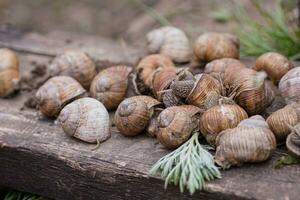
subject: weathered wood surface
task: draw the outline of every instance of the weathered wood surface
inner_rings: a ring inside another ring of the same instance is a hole
[[[176,187],[170,186],[167,190],[163,190],[163,182],[157,177],[148,177],[147,173],[152,165],[162,156],[168,153],[156,140],[143,135],[133,138],[127,138],[118,133],[115,128],[112,128],[112,137],[106,142],[101,145],[99,149],[92,151],[93,145],[83,143],[64,134],[60,127],[51,120],[40,118],[35,110],[24,108],[24,104],[31,94],[25,90],[10,99],[0,99],[0,184],[5,186],[46,196],[55,199],[168,199],[298,199],[300,192],[300,165],[289,166],[279,169],[273,169],[273,163],[278,154],[274,155],[272,159],[267,162],[253,165],[246,165],[240,168],[234,168],[222,172],[222,179],[211,182],[206,185],[205,191],[198,192],[191,197],[188,193],[181,194]],[[19,55],[21,60],[21,68],[31,67],[33,61],[42,64],[47,64],[51,58],[28,50],[24,47]],[[7,45],[13,46],[12,42]]]

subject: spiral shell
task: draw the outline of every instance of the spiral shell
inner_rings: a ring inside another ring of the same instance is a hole
[[[299,103],[300,103],[300,67],[296,67],[287,72],[281,79],[279,83],[279,88],[281,95],[285,100],[286,104],[289,104],[294,102]]]
[[[58,119],[65,133],[76,138],[81,140],[85,142],[91,143],[102,142],[106,140],[110,137],[110,124],[108,111],[106,109],[103,104],[95,99],[86,97],[76,100],[69,104],[64,107],[60,113]]]
[[[204,113],[201,118],[200,123],[200,131],[204,136],[209,144],[214,145],[216,144],[216,139],[219,133],[223,131],[224,130],[231,128],[235,128],[239,123],[241,121],[247,118],[248,118],[248,116],[245,110],[236,104],[234,105],[224,104],[226,105],[219,105],[212,107],[206,111]]]
[[[166,68],[162,69],[159,69],[153,74],[152,85],[153,92],[156,98],[161,102],[162,96],[160,92],[161,92],[167,89],[168,89],[172,82],[176,77],[176,69],[174,68]]]
[[[183,31],[177,28],[168,26],[166,27],[162,27],[158,29],[153,30],[146,35],[148,51],[151,53],[160,53],[169,57],[175,62],[181,63],[190,61],[191,57],[191,49],[188,37],[186,35]]]
[[[162,69],[167,68],[175,68],[175,66],[171,59],[168,57],[161,54],[152,54],[154,55],[149,55],[142,59],[139,63],[136,69],[137,69],[139,78],[140,78],[147,87],[152,88],[153,76],[157,69],[162,68]]]
[[[286,142],[287,149],[288,149],[290,153],[291,153],[295,156],[299,158],[300,158],[300,123],[297,124],[297,125],[292,128],[292,130],[291,134],[288,135]]]
[[[70,77],[66,76],[57,76],[50,79],[43,84],[37,91],[35,96],[40,110],[44,115],[49,117],[53,117],[57,116],[62,108],[68,103],[69,103],[75,99],[80,97],[84,95],[86,92],[84,88],[74,79]]]
[[[289,105],[288,105],[283,108],[278,110],[270,115],[266,120],[270,128],[276,137],[278,143],[284,141],[291,131],[289,127],[294,126],[299,122],[300,122],[300,107],[298,104],[294,103]]]
[[[159,125],[157,136],[158,141],[164,146],[169,149],[173,149],[179,146],[188,140],[188,139],[192,133],[194,127],[192,119],[186,111],[178,106],[173,106],[175,107],[170,107],[166,109],[161,112],[158,118],[158,127]]]
[[[86,54],[82,52],[73,50],[71,51],[67,51],[60,55],[59,55],[54,59],[49,67],[49,71],[51,76],[56,76],[61,75],[70,76],[79,82],[84,88],[89,89],[89,87],[92,81],[96,74],[96,68],[94,63],[92,59]]]
[[[131,73],[132,69],[131,67],[121,65],[119,66],[115,66],[105,69],[98,74],[94,79],[92,82],[90,89],[90,93],[93,98],[95,98],[104,104],[105,107],[110,110],[115,109],[125,97],[127,89],[128,83],[128,75]]]
[[[242,62],[236,59],[230,58],[223,58],[215,60],[214,60],[206,64],[205,68],[204,73],[206,73],[217,79],[225,80],[224,79],[225,72],[226,70],[232,72],[236,69],[234,68],[242,68],[246,67]]]
[[[199,108],[206,109],[210,107],[212,105],[216,105],[218,104],[218,100],[221,94],[221,86],[218,81],[214,79],[214,78],[207,74],[199,74],[195,77],[196,81],[192,90],[186,99],[186,102],[191,105],[198,106]]]
[[[225,58],[234,58],[238,59],[239,57],[239,43],[238,39],[234,36],[230,34],[227,34],[211,32],[212,33],[205,33],[199,36],[196,40],[193,47],[194,54],[197,60],[201,62],[209,62],[216,59]]]
[[[222,168],[228,168],[235,165],[241,165],[247,162],[259,162],[267,160],[275,149],[276,147],[276,141],[275,137],[271,131],[268,127],[268,125],[261,116],[257,115],[247,119],[241,121],[237,127],[233,129],[228,129],[221,132],[216,141],[217,147],[216,149],[215,160]]]
[[[273,52],[269,52],[267,53],[266,53],[257,58],[254,69],[258,71],[263,70],[267,73],[270,79],[276,84],[278,84],[278,83],[283,76],[291,69],[295,66],[287,59],[287,58],[282,55],[278,53]]]
[[[4,48],[0,49],[0,97],[6,97],[16,90],[19,82],[19,62],[17,57],[15,53],[12,51],[8,49],[2,49]]]

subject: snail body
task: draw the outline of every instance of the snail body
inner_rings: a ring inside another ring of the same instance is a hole
[[[169,68],[175,68],[175,66],[171,59],[168,57],[164,55],[160,54],[153,54],[147,56],[140,61],[136,69],[137,69],[138,75],[139,77],[147,87],[152,88],[153,76],[157,69],[162,68],[160,69]]]
[[[281,95],[284,99],[286,103],[287,104],[294,103],[292,102],[300,103],[300,67],[296,67],[287,72],[281,79],[279,83],[279,88]]]
[[[287,58],[282,55],[278,53],[273,52],[270,52],[266,53],[257,58],[254,69],[258,71],[265,70],[268,75],[272,81],[276,84],[278,84],[278,83],[282,77],[283,76],[291,69],[295,66],[287,59]]]
[[[147,126],[153,114],[153,108],[161,103],[151,97],[145,96],[135,96],[126,99],[121,102],[118,107],[115,114],[114,121],[117,128],[120,132],[122,134],[126,136],[134,136],[140,134]]]
[[[216,59],[227,58],[233,58],[238,59],[239,57],[239,43],[238,39],[234,36],[229,34],[219,33],[211,32],[213,33],[205,33],[199,36],[196,40],[193,48],[194,54],[197,60],[201,62],[209,62]]]
[[[17,57],[16,54],[12,51],[8,49],[2,49],[4,48],[0,49],[0,97],[6,97],[16,90],[19,82],[20,77],[19,72],[19,62]]]
[[[165,27],[164,27],[157,29],[156,29],[150,32],[146,35],[148,51],[151,53],[160,53],[169,57],[175,62],[181,63],[190,61],[191,55],[191,49],[188,37],[186,35],[183,31],[177,28],[169,26]]]
[[[58,119],[65,133],[76,138],[81,140],[85,142],[92,143],[102,142],[106,140],[110,137],[110,125],[109,116],[108,112],[102,103],[95,99],[86,97],[76,100],[69,104],[64,107],[60,113]]]
[[[283,142],[290,133],[291,132],[290,128],[291,126],[295,126],[299,121],[300,123],[300,107],[298,104],[294,103],[293,104],[287,105],[283,108],[278,110],[270,115],[266,120],[270,128],[276,137],[278,143]]]
[[[61,75],[70,76],[79,82],[84,88],[89,89],[89,87],[92,81],[96,74],[96,68],[95,64],[91,58],[86,54],[82,52],[78,51],[67,51],[62,54],[57,56],[52,62],[49,67],[50,76],[56,76]]]
[[[275,149],[276,147],[276,140],[274,135],[270,129],[269,129],[268,125],[261,116],[257,115],[241,121],[237,127],[232,129],[228,129],[221,132],[216,141],[217,147],[216,149],[215,160],[222,168],[229,168],[230,166],[241,165],[247,162],[259,162],[267,160]]]
[[[90,89],[91,96],[96,99],[103,103],[106,108],[110,110],[115,109],[116,109],[120,102],[125,98],[127,90],[128,82],[128,77],[132,70],[132,68],[130,67],[119,65],[121,66],[115,66],[107,68],[102,71],[96,76],[92,82]]]
[[[286,146],[290,153],[297,157],[298,158],[300,158],[300,123],[299,123],[292,128],[292,132],[288,135],[286,142]]]
[[[235,104],[231,105],[229,104],[225,104],[223,105],[219,105],[212,107],[203,113],[200,120],[200,131],[204,136],[209,144],[214,145],[216,144],[216,139],[218,134],[224,130],[231,128],[235,128],[239,123],[241,121],[247,118],[248,116],[245,110],[239,106]]]
[[[70,77],[66,76],[57,76],[51,78],[42,85],[37,91],[35,96],[40,110],[44,115],[49,117],[53,117],[57,116],[62,108],[68,103],[79,97],[83,96],[86,92],[84,88],[74,79]]]

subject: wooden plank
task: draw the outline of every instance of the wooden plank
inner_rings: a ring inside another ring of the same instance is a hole
[[[112,127],[112,137],[104,143],[95,151],[91,151],[92,145],[86,144],[65,135],[59,126],[53,121],[39,117],[36,110],[24,108],[24,104],[32,95],[31,91],[24,90],[9,99],[0,99],[0,184],[20,190],[31,192],[56,199],[182,199],[297,199],[300,194],[299,187],[300,165],[289,166],[279,169],[274,169],[272,164],[278,155],[278,151],[269,162],[247,165],[240,168],[234,168],[222,172],[223,178],[206,184],[205,191],[197,192],[192,198],[188,193],[181,194],[176,187],[170,186],[166,192],[163,188],[163,182],[157,177],[149,177],[147,174],[151,166],[162,156],[168,153],[156,140],[143,135],[132,138],[123,137],[116,129]],[[34,65],[47,65],[52,55],[42,55],[49,51],[40,42],[41,48],[34,52],[24,36],[15,35],[10,38],[22,37],[23,44],[19,46],[23,53],[20,53],[22,77],[26,76],[26,72],[34,70]],[[6,41],[9,47],[19,44],[12,39],[11,43]],[[39,54],[41,49],[45,50]]]

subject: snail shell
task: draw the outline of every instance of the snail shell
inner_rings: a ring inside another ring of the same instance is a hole
[[[179,72],[175,80],[170,86],[170,88],[176,96],[184,99],[188,97],[188,96],[192,90],[195,84],[196,80],[192,73],[187,70],[181,70],[183,71]]]
[[[154,55],[149,55],[142,59],[139,63],[137,67],[137,69],[139,77],[147,87],[152,88],[153,76],[157,69],[160,68],[175,68],[175,66],[171,59],[168,57],[161,54],[152,54]]]
[[[280,80],[288,71],[294,67],[294,65],[284,56],[278,53],[273,52],[270,52],[266,53],[257,58],[254,69],[258,71],[264,70],[268,75],[271,80],[277,85]]]
[[[195,76],[196,80],[196,81],[192,90],[186,99],[186,101],[188,104],[196,106],[203,109],[207,109],[209,107],[213,105],[217,105],[218,104],[218,100],[221,94],[221,90],[222,90],[221,86],[218,81],[209,75],[207,74],[199,74]]]
[[[96,74],[96,69],[95,64],[91,58],[86,54],[82,52],[78,51],[67,51],[60,55],[59,55],[54,59],[49,67],[50,76],[56,76],[61,75],[70,76],[79,82],[84,88],[89,89],[89,87],[92,81]]]
[[[278,110],[270,115],[266,120],[270,128],[276,137],[278,143],[284,141],[291,131],[289,127],[294,126],[299,122],[300,122],[300,108],[298,104],[294,103],[289,105],[288,105],[283,108]]]
[[[14,91],[16,90],[19,82],[19,62],[17,57],[15,53],[12,51],[8,49],[2,49],[4,48],[0,49],[0,97],[5,97],[9,95]]]
[[[287,149],[295,156],[299,158],[300,158],[300,123],[297,124],[297,125],[292,128],[292,130],[291,134],[288,135],[286,142]]]
[[[165,107],[169,107],[181,105],[183,104],[182,100],[177,96],[174,94],[173,90],[170,89],[168,90],[163,91],[162,96],[162,101],[165,106]]]
[[[246,67],[242,62],[236,59],[230,58],[222,58],[220,59],[214,60],[206,64],[204,72],[214,77],[214,78],[224,80],[225,70],[233,72],[235,69],[236,68],[242,68]]]
[[[239,43],[238,39],[234,36],[230,34],[227,34],[211,32],[212,33],[205,33],[199,36],[196,40],[193,48],[194,54],[197,60],[201,62],[209,62],[216,59],[225,58],[234,58],[238,59],[239,57]]]
[[[95,98],[104,104],[105,107],[110,110],[115,109],[116,109],[120,102],[125,98],[127,90],[128,82],[128,76],[131,72],[133,68],[121,65],[119,66],[115,66],[105,69],[98,74],[94,79],[92,82],[90,89],[90,93],[93,98]]]
[[[65,133],[76,138],[81,140],[85,142],[91,143],[102,142],[106,140],[110,137],[110,124],[108,111],[106,109],[103,104],[95,99],[86,97],[76,100],[69,104],[64,107],[60,113],[58,119]]]
[[[296,67],[287,72],[281,79],[279,83],[279,89],[282,96],[285,100],[286,104],[289,104],[293,102],[300,103],[300,67]]]
[[[239,123],[241,121],[247,118],[248,118],[248,116],[245,110],[236,104],[234,105],[224,104],[226,105],[219,105],[212,107],[203,113],[203,114],[200,121],[200,131],[204,136],[209,144],[214,145],[216,144],[216,138],[218,134],[224,130],[231,128],[235,128]]]
[[[44,115],[49,117],[53,117],[59,114],[60,110],[68,103],[69,103],[75,99],[80,97],[84,95],[86,92],[84,88],[74,79],[70,77],[66,76],[57,76],[52,78],[51,78],[42,85],[37,91],[35,96],[40,110]]]
[[[156,29],[150,32],[146,35],[148,51],[151,53],[160,53],[169,57],[175,62],[181,63],[190,61],[191,57],[191,49],[188,37],[186,35],[183,31],[177,28],[168,26],[167,27],[163,27],[158,29]]]
[[[156,98],[161,102],[162,96],[160,92],[169,88],[169,87],[172,82],[176,77],[176,69],[174,68],[162,68],[164,69],[159,69],[154,72],[152,81],[152,86],[153,92]]]
[[[217,138],[216,142],[217,146],[216,150],[215,159],[216,163],[223,168],[228,168],[235,165],[241,165],[247,162],[259,162],[267,160],[275,149],[276,147],[276,141],[275,137],[271,131],[268,127],[268,125],[262,117],[257,115],[247,119],[241,121],[237,127],[233,129],[228,129],[221,132]]]
[[[185,109],[184,109],[179,106],[173,106],[175,107],[171,107],[167,108],[161,112],[158,118],[158,127],[159,125],[157,136],[158,141],[164,146],[169,149],[173,149],[180,146],[182,144],[186,141],[187,141],[195,127],[195,126],[192,119]]]
[[[161,103],[151,97],[145,96],[136,96],[125,99],[121,102],[118,107],[115,114],[114,121],[116,126],[120,132],[122,134],[126,136],[133,136],[137,135],[143,131],[149,123],[150,119],[153,114],[153,112],[152,108],[155,106],[160,104]]]

